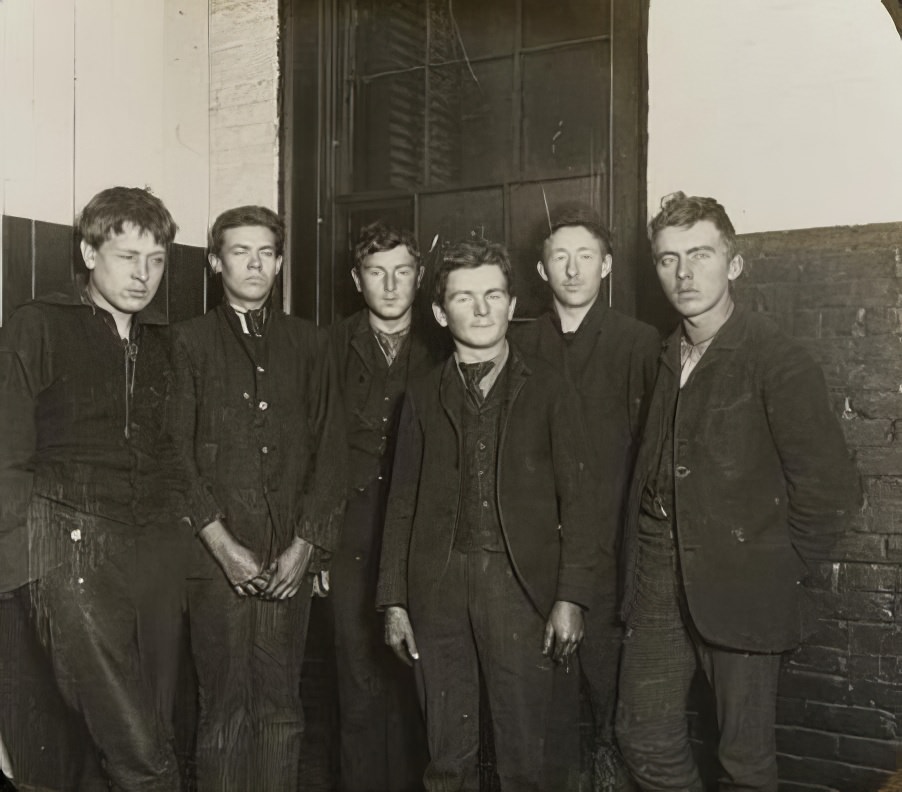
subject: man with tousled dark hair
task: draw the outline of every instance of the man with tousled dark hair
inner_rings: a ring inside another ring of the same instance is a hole
[[[586,473],[587,450],[578,423],[579,404],[571,387],[551,366],[518,350],[505,336],[516,302],[512,292],[510,260],[504,246],[477,239],[445,249],[434,279],[433,312],[438,323],[449,329],[456,351],[445,363],[409,385],[402,408],[382,550],[376,605],[385,612],[386,640],[401,660],[415,666],[431,757],[424,779],[427,790],[478,790],[480,675],[486,683],[501,790],[540,790],[564,788],[547,774],[546,738],[555,674],[568,672],[570,659],[583,636],[583,611],[590,601],[602,547],[593,528],[596,501]]]
[[[366,306],[330,328],[330,338],[342,389],[348,438],[348,498],[341,541],[330,568],[330,598],[333,610],[340,714],[340,789],[344,792],[400,792],[422,788],[422,774],[427,760],[423,722],[417,704],[414,675],[395,660],[383,639],[383,619],[373,608],[385,511],[400,403],[408,382],[437,362],[413,325],[414,303],[423,274],[418,246],[412,233],[377,222],[363,228],[355,247],[351,277]]]
[[[655,329],[608,306],[601,287],[612,271],[614,254],[611,234],[589,207],[569,205],[552,214],[537,269],[541,278],[549,284],[553,307],[534,322],[519,324],[513,336],[523,349],[558,366],[573,383],[580,398],[582,424],[590,450],[590,471],[602,505],[595,521],[595,531],[611,548],[611,559],[619,548],[628,486],[653,383],[661,341]],[[618,572],[613,566],[599,570],[590,610],[586,614],[586,635],[579,650],[579,662],[594,720],[592,769],[597,790],[606,792],[629,788],[622,761],[614,743],[613,726],[622,628],[618,612]]]
[[[284,227],[281,218],[266,207],[246,206],[224,211],[212,225],[209,258],[211,269],[222,278],[223,302],[205,315],[174,326],[173,353],[177,377],[171,427],[180,448],[187,482],[189,519],[196,532],[187,591],[192,650],[200,689],[197,746],[197,782],[200,792],[236,792],[293,789],[297,783],[303,720],[299,690],[311,591],[311,575],[336,548],[342,513],[345,445],[337,390],[325,344],[325,334],[309,322],[283,313],[272,299],[275,282],[282,265]]]
[[[0,358],[0,592],[28,585],[33,619],[64,700],[83,717],[113,789],[174,791],[180,787],[169,727],[155,701],[154,674],[139,643],[155,602],[171,604],[170,590],[179,583],[163,577],[148,579],[159,569],[145,553],[176,529],[180,488],[174,456],[163,425],[166,395],[172,378],[164,318],[150,306],[163,277],[176,226],[166,207],[146,189],[117,187],[102,190],[85,206],[79,221],[80,249],[88,275],[79,277],[72,292],[41,297],[21,307],[2,329]]]
[[[624,541],[625,589],[622,612],[627,628],[621,665],[616,728],[621,749],[641,790],[703,790],[688,734],[687,701],[692,679],[700,668],[712,688],[719,730],[720,789],[774,792],[778,789],[775,735],[776,698],[781,655],[797,646],[802,636],[807,562],[824,557],[858,501],[858,476],[848,456],[840,426],[832,410],[822,371],[808,353],[766,318],[734,303],[730,286],[744,268],[732,224],[723,206],[712,198],[687,196],[680,192],[667,197],[648,228],[658,277],[667,298],[683,319],[665,343],[630,493]]]

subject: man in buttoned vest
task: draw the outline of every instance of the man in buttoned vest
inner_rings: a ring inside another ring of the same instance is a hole
[[[174,327],[175,397],[171,430],[181,446],[188,487],[188,515],[197,535],[191,574],[187,584],[191,642],[201,694],[197,745],[197,778],[200,791],[294,790],[296,784],[303,719],[299,690],[311,591],[311,575],[336,547],[342,512],[345,443],[339,398],[323,333],[307,321],[284,314],[273,299],[273,289],[282,264],[284,230],[282,220],[267,207],[245,206],[223,212],[212,227],[209,260],[214,273],[221,274],[224,299],[216,309]]]
[[[409,380],[426,371],[435,361],[413,323],[414,303],[423,272],[417,243],[412,233],[377,222],[363,228],[354,250],[354,266],[350,274],[366,306],[330,328],[330,339],[342,390],[348,439],[348,499],[341,541],[330,568],[330,601],[333,609],[340,716],[340,789],[344,792],[403,792],[422,788],[422,777],[426,762],[425,730],[417,702],[414,676],[410,669],[398,663],[383,639],[383,619],[374,607],[382,533],[400,404]]]

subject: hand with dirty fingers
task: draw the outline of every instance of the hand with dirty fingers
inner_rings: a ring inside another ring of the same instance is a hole
[[[550,656],[555,663],[564,662],[569,673],[569,658],[576,650],[584,635],[584,625],[583,612],[579,605],[561,600],[556,601],[546,624],[542,653],[546,656]]]

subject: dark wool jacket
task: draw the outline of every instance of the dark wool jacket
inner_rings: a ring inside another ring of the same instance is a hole
[[[131,530],[143,525],[176,524],[178,517],[180,484],[173,449],[165,443],[162,429],[167,391],[172,381],[166,321],[150,307],[135,316],[132,341],[138,346],[134,364],[127,363],[127,352],[109,313],[82,300],[83,282],[78,282],[71,293],[50,294],[20,307],[0,331],[0,578],[0,591],[9,590],[40,576],[59,562],[68,545],[56,541],[60,526],[28,524],[28,504],[33,496],[42,496],[71,509],[109,519]]]
[[[496,494],[504,542],[517,578],[540,613],[547,616],[556,599],[588,605],[604,551],[595,528],[597,501],[586,470],[586,446],[579,425],[577,396],[557,371],[542,361],[524,355],[511,343],[499,441]],[[449,407],[450,387],[462,387],[453,358],[409,385],[402,411],[384,534],[377,597],[378,608],[424,600],[429,589],[442,577],[450,558],[461,507],[462,491],[462,431]]]
[[[627,574],[623,616],[628,620],[636,596],[638,511],[641,494],[649,477],[654,477],[667,421],[674,421],[673,459],[676,539],[686,596],[693,622],[706,642],[738,650],[775,653],[795,646],[800,638],[801,581],[806,575],[806,560],[824,557],[859,499],[859,476],[849,457],[839,424],[831,409],[822,371],[806,352],[766,318],[737,306],[680,391],[680,328],[666,341],[631,492],[625,547]],[[677,397],[675,413],[668,409]]]
[[[236,314],[226,303],[204,315],[173,326],[173,355],[176,379],[171,428],[182,453],[188,488],[188,516],[197,531],[218,517],[224,517],[229,530],[238,540],[261,555],[264,563],[277,557],[298,535],[328,554],[337,546],[343,506],[346,445],[336,380],[325,343],[325,332],[304,320],[271,310],[265,330],[265,355],[255,361],[244,341]]]
[[[349,488],[361,490],[382,474],[387,480],[390,471],[402,399],[408,381],[439,363],[412,327],[391,367],[387,363],[375,339],[366,308],[331,326],[328,331],[335,367],[341,384],[349,449],[348,468]]]
[[[617,548],[621,534],[632,471],[654,383],[661,346],[660,334],[653,327],[614,311],[599,298],[588,312],[573,338],[565,342],[557,315],[550,311],[534,321],[517,325],[512,336],[524,352],[535,355],[561,368],[574,384],[581,403],[582,427],[588,443],[593,486],[598,490],[601,509],[595,518],[595,528],[610,546]],[[616,604],[609,615],[616,620]],[[613,586],[616,581],[613,575],[609,582]]]

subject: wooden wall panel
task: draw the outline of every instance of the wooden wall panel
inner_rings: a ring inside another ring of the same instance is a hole
[[[80,258],[75,242],[73,228],[62,224],[34,221],[33,227],[34,239],[34,295],[38,296],[52,292],[66,290],[71,282],[73,275],[73,262],[76,255]]]
[[[33,278],[33,220],[18,217],[4,216],[2,220],[2,318],[4,322],[18,306],[32,298]]]

